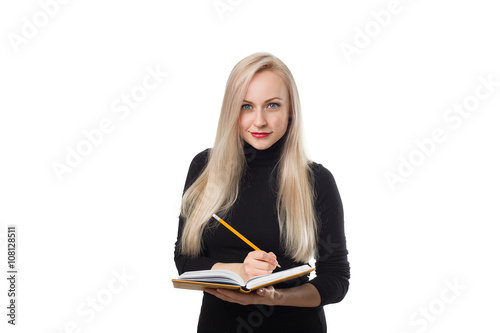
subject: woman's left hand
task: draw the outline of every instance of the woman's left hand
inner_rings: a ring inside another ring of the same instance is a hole
[[[241,292],[225,289],[221,289],[205,288],[204,291],[217,297],[225,301],[236,303],[243,305],[257,304],[272,305],[277,305],[279,300],[282,296],[282,294],[272,286],[269,286],[264,288],[259,288],[256,292],[246,293],[239,293]]]

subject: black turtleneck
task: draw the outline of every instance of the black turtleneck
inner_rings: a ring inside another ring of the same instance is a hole
[[[306,283],[314,284],[321,297],[321,305],[317,308],[304,308],[283,306],[273,307],[275,315],[269,317],[266,323],[272,326],[272,318],[280,315],[290,318],[298,315],[297,321],[290,321],[291,328],[298,329],[304,320],[308,325],[307,332],[326,332],[326,323],[324,319],[323,305],[340,302],[348,291],[350,272],[345,239],[342,202],[333,175],[323,165],[312,162],[312,168],[315,179],[316,207],[320,221],[320,229],[318,245],[318,257],[316,261],[316,277],[311,280],[306,276],[273,286],[277,289],[293,287]],[[260,151],[244,141],[244,150],[247,166],[240,188],[238,200],[227,215],[221,217],[262,250],[275,253],[282,268],[274,272],[303,264],[286,257],[280,245],[279,228],[276,210],[277,191],[276,178],[277,166],[285,138],[283,137],[270,147]],[[188,258],[180,254],[178,250],[184,219],[179,216],[179,228],[174,257],[179,274],[186,271],[210,269],[216,262],[229,263],[241,263],[253,249],[212,218],[203,235],[204,249],[202,255],[196,258]],[[223,301],[208,293],[204,293],[199,325],[201,330],[206,320],[212,323],[217,322],[217,318],[224,322],[224,330],[234,332],[237,322],[227,320],[232,317],[226,314],[233,313],[234,319],[245,316],[256,310],[255,306],[242,306],[238,304]],[[193,183],[206,165],[209,149],[206,149],[195,156],[191,163],[185,185],[184,191]],[[317,331],[312,328],[317,319],[321,319]],[[301,315],[292,314],[302,309]],[[297,330],[287,330],[294,333]]]

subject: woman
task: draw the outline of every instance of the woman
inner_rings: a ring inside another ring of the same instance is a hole
[[[198,324],[198,332],[327,332],[323,305],[341,302],[348,290],[350,274],[344,230],[343,207],[334,178],[326,168],[308,159],[302,143],[302,127],[299,97],[293,76],[285,64],[269,53],[255,53],[241,60],[232,70],[227,83],[214,146],[196,155],[191,163],[185,185],[179,222],[179,229],[174,258],[179,274],[190,270],[227,269],[236,272],[246,281],[253,276],[268,274],[308,263],[313,256],[316,260],[316,277],[309,281],[308,275],[247,294],[229,290],[205,289]],[[249,246],[211,217],[214,213],[221,217],[252,242],[265,251],[251,251]]]

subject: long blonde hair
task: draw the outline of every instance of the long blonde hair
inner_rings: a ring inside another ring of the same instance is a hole
[[[285,250],[285,255],[299,262],[308,262],[312,256],[316,257],[317,236],[318,230],[315,206],[314,180],[312,176],[311,161],[307,158],[302,141],[302,122],[299,97],[294,79],[289,69],[281,60],[269,53],[259,52],[246,57],[236,64],[229,76],[221,109],[214,146],[209,152],[207,165],[196,180],[182,195],[181,214],[185,221],[180,244],[182,254],[193,257],[201,253],[203,246],[201,235],[214,213],[218,212],[223,216],[228,212],[238,198],[240,182],[245,169],[244,143],[239,131],[239,119],[241,107],[250,81],[256,73],[268,70],[280,76],[287,87],[290,105],[289,122],[278,167],[278,193],[276,207],[280,231],[280,238]]]

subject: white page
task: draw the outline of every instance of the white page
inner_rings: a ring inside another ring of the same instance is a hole
[[[246,288],[249,289],[262,284],[278,280],[283,278],[289,276],[309,270],[311,267],[307,265],[300,266],[288,269],[278,272],[266,275],[258,276],[252,278],[247,281]]]
[[[246,285],[243,280],[237,273],[227,270],[199,270],[197,271],[192,271],[186,272],[180,275],[178,279],[192,281],[200,281],[218,283],[223,283],[236,284],[242,286]]]

